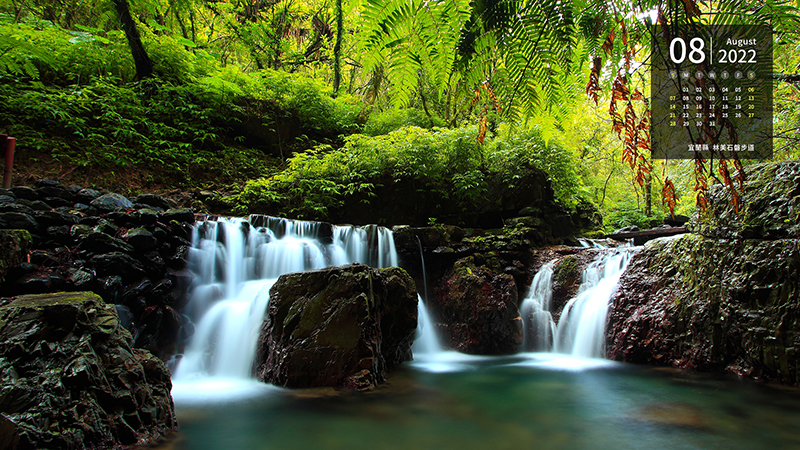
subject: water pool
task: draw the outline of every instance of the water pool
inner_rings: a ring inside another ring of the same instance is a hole
[[[527,353],[504,357],[475,357],[447,352],[429,360],[414,361],[391,374],[387,383],[375,391],[363,393],[329,389],[286,390],[253,382],[233,381],[223,384],[177,383],[173,391],[181,430],[160,448],[200,450],[337,449],[347,450],[404,449],[468,450],[473,449],[800,449],[800,391],[793,388],[769,386],[731,377],[630,365],[601,360],[579,359],[548,353]]]

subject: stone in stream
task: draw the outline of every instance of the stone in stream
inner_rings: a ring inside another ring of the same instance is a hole
[[[121,326],[114,305],[105,304],[99,296],[86,292],[19,296],[0,308],[0,399],[0,448],[12,450],[43,448],[65,450],[95,448],[118,448],[153,442],[176,429],[177,423],[170,394],[171,386],[170,374],[165,365],[148,351],[133,348],[131,334]]]
[[[523,341],[522,322],[519,311],[517,287],[512,276],[490,268],[500,261],[486,260],[480,255],[464,258],[456,262],[450,274],[436,291],[429,305],[440,320],[441,332],[445,345],[462,352],[473,354],[507,354],[516,353]]]
[[[355,264],[299,273],[282,275],[271,288],[268,310],[260,332],[256,360],[256,375],[259,380],[286,387],[296,388],[326,386],[371,389],[385,380],[385,373],[401,363],[411,359],[411,346],[417,324],[417,300],[414,282],[406,272],[400,268],[374,269],[362,264]]]

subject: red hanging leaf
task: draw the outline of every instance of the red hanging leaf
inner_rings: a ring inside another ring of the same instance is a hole
[[[591,71],[589,77],[589,81],[586,87],[586,93],[595,103],[597,106],[599,97],[598,93],[601,89],[599,85],[600,70],[602,65],[602,61],[600,57],[593,58]]]
[[[487,111],[488,110],[484,109],[481,114],[479,125],[479,132],[477,140],[480,145],[484,143],[488,128],[488,124]]]
[[[612,28],[611,32],[605,41],[602,47],[602,49],[607,55],[611,56],[613,48],[613,44],[615,36],[615,30],[613,29]]]
[[[668,178],[665,178],[664,184],[662,188],[662,203],[669,208],[671,217],[674,217],[674,210],[678,200],[674,185],[672,181]]]

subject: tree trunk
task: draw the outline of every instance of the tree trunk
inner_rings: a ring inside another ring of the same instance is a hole
[[[343,36],[343,11],[342,0],[336,0],[335,12],[336,18],[336,39],[333,51],[334,51],[334,67],[333,90],[334,98],[338,93],[341,81],[341,51]]]
[[[127,0],[113,0],[115,5],[118,16],[128,41],[134,61],[136,69],[136,79],[139,80],[153,76],[153,64],[146,52],[143,45],[134,20],[131,16]]]
[[[652,215],[652,175],[648,173],[645,179],[644,189],[645,205],[645,215],[649,217]]]

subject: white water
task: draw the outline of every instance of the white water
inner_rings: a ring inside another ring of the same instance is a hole
[[[556,352],[570,354],[577,357],[603,358],[605,354],[605,327],[611,298],[616,291],[620,279],[633,253],[628,249],[620,249],[602,253],[582,272],[582,282],[577,295],[566,304],[559,320],[556,335]]]
[[[173,381],[178,388],[172,392],[185,392],[189,397],[199,390],[205,393],[215,385],[224,390],[231,389],[232,380],[248,380],[251,375],[258,333],[263,320],[269,298],[269,289],[281,274],[357,262],[377,267],[397,266],[397,256],[391,231],[383,227],[371,226],[361,228],[349,226],[334,226],[328,237],[328,244],[323,244],[321,223],[259,217],[266,227],[254,228],[245,219],[233,218],[202,222],[195,227],[189,259],[189,267],[196,276],[186,313],[198,325],[174,373]]]
[[[523,300],[520,306],[520,312],[523,322],[523,351],[536,351],[547,352],[552,349],[556,328],[550,311],[552,298],[552,286],[553,267],[557,261],[553,260],[542,266],[533,279],[528,297]]]
[[[415,358],[420,356],[425,357],[431,357],[444,351],[443,350],[432,320],[422,298],[418,294],[418,315],[417,336],[415,341],[412,346],[412,352]]]
[[[552,298],[552,279],[555,260],[547,263],[535,275],[527,298],[522,301],[520,308],[520,314],[523,320],[524,341],[521,351],[548,352],[553,351],[579,358],[604,358],[605,325],[611,298],[616,291],[619,280],[633,254],[631,249],[605,249],[582,273],[582,280],[577,296],[569,301],[564,307],[556,327],[550,310]]]

